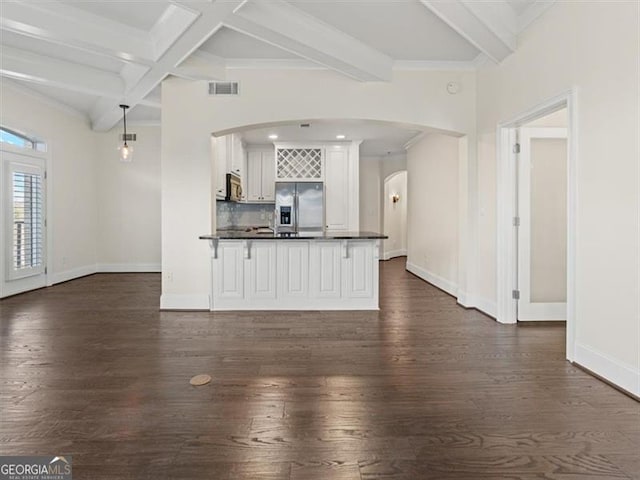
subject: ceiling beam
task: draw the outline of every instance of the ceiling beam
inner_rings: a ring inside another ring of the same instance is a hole
[[[516,50],[516,35],[517,30],[516,19],[506,9],[511,9],[505,2],[473,2],[462,0],[420,0],[422,4],[429,9],[463,37],[495,62],[499,63]]]
[[[253,0],[224,22],[227,27],[300,56],[353,78],[362,81],[389,81],[392,76],[393,60],[388,56],[311,16],[282,0]]]
[[[148,33],[90,13],[66,4],[50,0],[46,2],[2,2],[2,14],[0,18],[0,29],[62,45],[112,57],[127,61],[149,64],[153,62],[155,55],[155,47],[151,37]]]
[[[235,9],[243,4],[247,0],[219,0],[214,2],[203,2],[199,4],[200,14],[187,31],[182,34],[150,68],[140,79],[138,83],[128,91],[122,101],[132,106],[137,104],[149,94],[174,69],[179,66],[213,34],[222,26],[223,21],[233,13]],[[103,131],[109,130],[121,119],[121,110],[115,102],[111,105],[103,101],[99,101],[91,112],[92,126],[94,130]]]
[[[0,55],[2,59],[0,63],[0,75],[17,80],[60,88],[80,93],[110,97],[116,99],[122,97],[125,90],[125,83],[122,77],[116,74],[45,56],[6,46],[0,47]]]

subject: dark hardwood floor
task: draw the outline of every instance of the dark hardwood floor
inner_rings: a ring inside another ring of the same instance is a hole
[[[478,312],[457,307],[455,300],[404,271],[403,258],[381,263],[381,312],[257,312],[214,314],[203,312],[158,312],[160,276],[153,274],[100,274],[0,301],[0,454],[71,454],[75,479],[288,479],[292,480],[393,479],[640,479],[640,404],[564,361],[564,327],[553,324],[526,328],[501,325]],[[190,376],[208,372],[214,379],[205,387],[189,386]]]

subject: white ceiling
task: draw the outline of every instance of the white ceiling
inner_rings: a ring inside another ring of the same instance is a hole
[[[242,139],[249,145],[269,144],[273,142],[333,142],[361,140],[360,151],[361,155],[373,155],[377,156],[392,153],[404,152],[404,145],[423,131],[407,126],[397,125],[378,122],[355,120],[309,120],[309,128],[301,128],[299,123],[282,125],[245,131],[241,133]],[[268,139],[271,134],[279,135],[277,140]],[[336,135],[345,135],[345,139],[337,139]]]
[[[107,0],[103,1],[97,0],[61,0],[62,3],[81,9],[89,13],[99,16],[139,29],[149,32],[169,6],[168,2],[161,0]]]
[[[350,77],[355,81],[390,81],[393,69],[474,68],[484,60],[500,62],[515,50],[517,34],[552,4],[554,0],[493,0],[489,2],[457,0],[247,0],[204,1],[200,0],[44,0],[3,1],[0,19],[1,75],[86,116],[95,130],[109,130],[121,120],[120,103],[127,103],[132,107],[128,115],[132,122],[160,122],[159,84],[169,75],[201,80],[220,80],[226,78],[226,70],[250,66],[254,68],[325,68]]]
[[[289,2],[313,16],[367,44],[393,58],[399,60],[443,61],[471,61],[481,52],[477,49],[418,1],[372,1],[368,2],[348,1],[321,1],[293,0]],[[332,8],[327,8],[328,2]]]
[[[226,59],[295,59],[300,58],[294,54],[244,34],[235,31],[228,28],[223,27],[201,46],[199,50],[222,57]]]

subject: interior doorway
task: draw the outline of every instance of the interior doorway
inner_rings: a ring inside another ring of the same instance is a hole
[[[383,241],[383,246],[382,259],[387,260],[393,258],[407,255],[407,171],[403,170],[392,174],[385,178],[383,185],[383,231],[389,238]]]
[[[575,132],[575,91],[567,91],[499,125],[497,142],[498,164],[498,290],[497,320],[503,323],[515,323],[519,321],[552,320],[566,320],[566,357],[572,361],[574,356],[575,320],[576,167]]]

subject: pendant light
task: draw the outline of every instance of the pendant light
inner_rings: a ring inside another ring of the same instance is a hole
[[[120,104],[119,106],[123,111],[123,115],[124,133],[122,138],[123,144],[119,148],[120,160],[123,162],[131,162],[133,154],[133,147],[129,146],[127,142],[126,115],[126,111],[129,107],[128,105]]]

